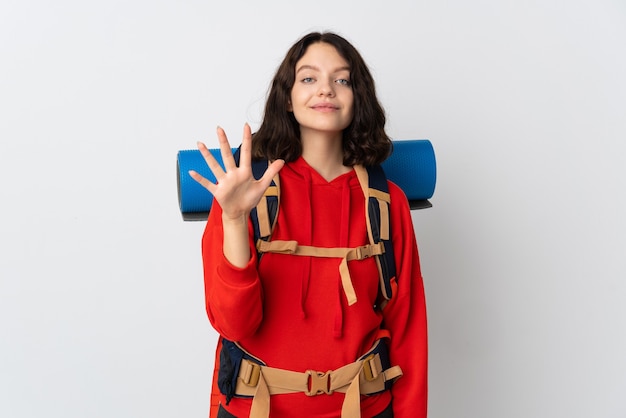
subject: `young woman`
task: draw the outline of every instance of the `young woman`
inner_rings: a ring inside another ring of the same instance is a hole
[[[237,165],[225,133],[218,127],[217,134],[226,169],[222,169],[201,142],[197,145],[217,180],[215,185],[192,170],[189,174],[212,193],[215,199],[202,241],[205,276],[206,306],[210,322],[220,334],[219,373],[219,417],[378,417],[413,418],[426,416],[427,388],[427,354],[426,309],[417,247],[407,199],[398,187],[389,181],[389,216],[396,274],[392,280],[393,296],[382,308],[380,302],[380,277],[375,256],[354,260],[334,254],[319,256],[318,249],[352,249],[368,245],[367,208],[357,169],[379,164],[390,154],[391,142],[384,130],[385,116],[376,96],[373,78],[359,53],[347,40],[333,33],[309,33],[291,47],[273,79],[262,124],[254,136],[246,124]],[[280,186],[280,204],[271,242],[297,244],[298,248],[313,249],[314,254],[273,248],[259,256],[250,215],[275,177]],[[256,181],[251,171],[251,160],[270,161],[264,175]],[[375,388],[367,387],[370,380],[384,384]],[[380,366],[373,374],[368,367]]]

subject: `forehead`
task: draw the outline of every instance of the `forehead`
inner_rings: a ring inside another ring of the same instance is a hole
[[[347,61],[342,57],[334,46],[330,44],[322,42],[317,42],[309,46],[303,56],[298,61],[296,64],[296,71],[303,67],[314,67],[314,69],[350,70],[350,67]]]

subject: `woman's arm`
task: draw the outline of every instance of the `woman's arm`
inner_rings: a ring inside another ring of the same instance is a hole
[[[217,129],[220,149],[224,163],[224,170],[211,154],[203,143],[198,143],[198,148],[218,182],[213,183],[193,170],[189,172],[190,176],[208,190],[214,197],[214,204],[210,213],[202,243],[207,313],[212,324],[220,334],[229,339],[237,341],[255,331],[262,318],[262,290],[256,268],[256,256],[249,216],[252,209],[257,205],[273,178],[285,164],[282,160],[273,162],[259,181],[254,178],[251,167],[251,143],[252,137],[250,128],[246,123],[241,147],[239,166],[235,161],[226,135],[222,128]]]
[[[246,224],[246,247],[250,255],[247,263],[242,268],[233,264],[225,257],[223,250],[226,238],[222,224],[222,211],[218,203],[214,201],[202,240],[202,256],[204,268],[204,275],[206,308],[209,319],[214,328],[224,337],[233,341],[238,341],[254,333],[263,319],[263,291],[257,270],[257,258],[254,246],[251,224]]]

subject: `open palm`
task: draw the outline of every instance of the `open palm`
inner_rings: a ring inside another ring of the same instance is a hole
[[[224,164],[224,170],[211,154],[204,143],[198,141],[198,148],[216,179],[216,183],[213,183],[195,171],[189,170],[190,176],[208,190],[218,202],[222,209],[224,217],[228,219],[238,219],[247,218],[250,212],[259,202],[272,180],[284,165],[284,160],[278,160],[271,163],[262,177],[258,181],[253,177],[251,165],[251,146],[252,136],[250,126],[245,123],[240,153],[239,167],[236,163],[225,132],[222,128],[218,127],[217,132],[220,150]]]

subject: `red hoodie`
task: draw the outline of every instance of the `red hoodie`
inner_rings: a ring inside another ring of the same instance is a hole
[[[427,392],[427,337],[425,300],[417,246],[407,199],[399,187],[390,182],[390,218],[396,267],[397,288],[390,303],[382,311],[373,309],[379,290],[379,276],[374,257],[348,263],[358,302],[348,307],[339,272],[340,259],[265,253],[258,264],[251,222],[249,226],[252,258],[245,268],[236,268],[225,259],[222,249],[223,235],[220,204],[214,201],[202,242],[207,312],[212,326],[225,338],[236,342],[271,367],[303,372],[310,369],[322,371],[333,370],[353,362],[369,350],[383,329],[391,334],[389,345],[391,364],[400,366],[404,375],[394,383],[392,390],[373,396],[363,396],[361,402],[362,417],[367,418],[382,412],[393,398],[394,418],[426,418]],[[355,247],[368,244],[364,196],[354,170],[327,182],[302,158],[285,165],[280,174],[281,202],[272,240],[295,240],[301,245],[320,247]],[[271,397],[271,418],[302,417],[338,417],[345,394],[336,392],[330,395],[307,396],[303,393],[275,395]],[[233,398],[226,409],[237,417],[249,417],[251,398]]]

